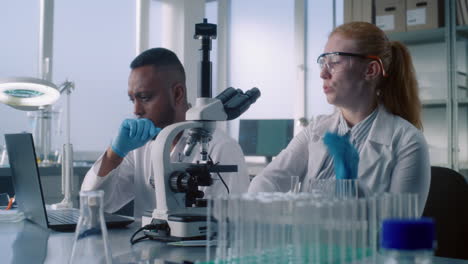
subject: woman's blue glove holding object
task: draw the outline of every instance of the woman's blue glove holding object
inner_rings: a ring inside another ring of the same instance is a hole
[[[336,179],[357,179],[359,159],[359,155],[355,147],[350,143],[348,135],[341,136],[335,133],[327,132],[324,137],[324,142],[330,154],[334,159],[334,165],[335,169]]]
[[[122,122],[118,136],[114,140],[111,147],[114,152],[118,155],[123,158],[131,151],[140,147],[144,145],[151,139],[155,137],[161,130],[161,129],[155,126],[151,120],[144,118],[138,119],[126,119]]]

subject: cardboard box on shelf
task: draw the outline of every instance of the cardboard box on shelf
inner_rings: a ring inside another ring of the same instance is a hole
[[[406,5],[405,0],[375,0],[375,14],[376,12],[375,20],[375,24],[385,32],[402,32],[406,31],[406,11],[405,13]]]
[[[362,14],[361,21],[363,21],[371,23],[375,23],[374,18],[375,11],[374,8],[373,0],[361,0],[362,2],[362,10],[363,8]]]
[[[443,25],[444,3],[440,0],[406,0],[406,26],[408,31],[426,29],[430,29],[437,28]]]
[[[352,21],[361,21],[363,13],[362,2],[362,0],[353,0],[352,13]]]
[[[353,0],[344,0],[343,6],[344,14],[344,23],[352,22],[353,20]]]
[[[373,23],[373,19],[374,15],[373,14],[374,10],[373,5],[373,0],[344,0],[344,4],[343,8],[344,12],[344,23],[355,21],[363,21]]]

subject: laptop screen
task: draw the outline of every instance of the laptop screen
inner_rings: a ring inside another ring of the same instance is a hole
[[[21,133],[19,134],[5,134],[5,138],[12,176],[12,180],[15,192],[15,200],[20,210],[24,213],[26,218],[46,228],[48,227],[41,184],[40,183],[38,165],[37,167],[36,157],[32,135],[29,133]]]

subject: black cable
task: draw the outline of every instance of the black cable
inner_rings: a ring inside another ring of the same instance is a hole
[[[216,172],[218,176],[227,190],[228,194],[230,194],[230,192],[229,188],[222,177],[219,172]],[[214,163],[210,155],[208,155],[209,160],[213,163],[213,165],[215,165],[220,164],[218,163],[220,162],[215,163],[215,164]]]
[[[134,239],[136,235],[140,232],[144,230],[153,230],[158,228],[160,226],[156,224],[149,224],[140,228],[131,236],[130,241],[131,245],[133,245],[136,243],[141,241],[145,239],[150,239],[151,237],[147,235],[142,236],[135,239]]]
[[[221,176],[219,172],[217,172],[217,174],[221,180],[223,184],[226,188],[229,195],[230,191],[229,188]]]
[[[138,242],[148,237],[146,236],[148,235],[145,235],[134,240],[134,237],[140,232],[146,229],[147,226],[143,226],[145,227],[142,227],[137,230],[136,231],[131,237],[130,240],[131,245],[133,245]]]

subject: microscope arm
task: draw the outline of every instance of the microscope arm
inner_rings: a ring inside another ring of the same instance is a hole
[[[165,219],[169,211],[173,212],[175,210],[183,210],[185,206],[182,193],[176,193],[171,190],[169,182],[171,173],[185,167],[180,163],[175,163],[171,162],[170,157],[172,143],[177,135],[186,129],[203,127],[203,122],[187,121],[185,122],[176,123],[166,127],[161,131],[151,146],[151,160],[152,164],[156,198],[156,208],[154,213]]]

